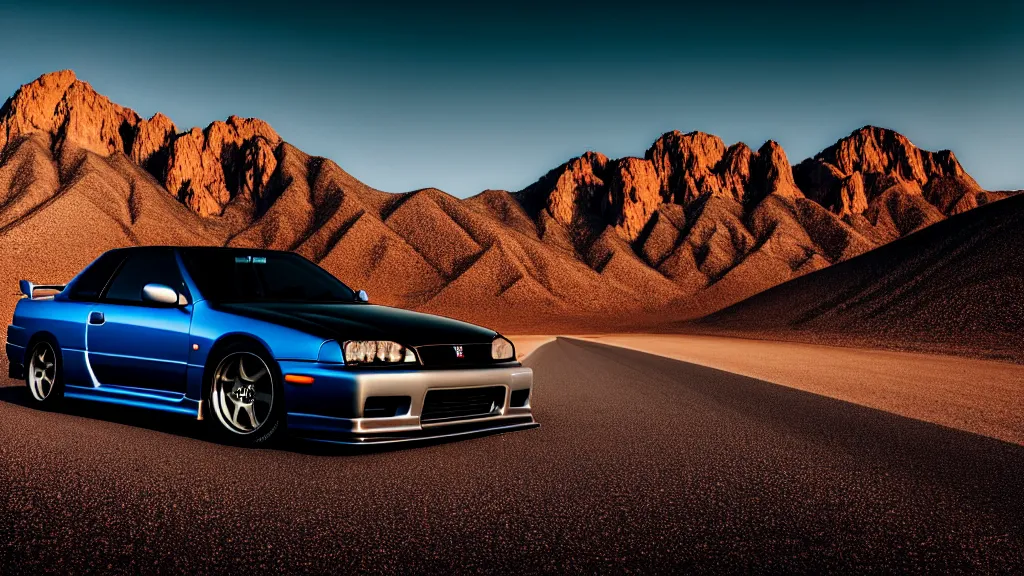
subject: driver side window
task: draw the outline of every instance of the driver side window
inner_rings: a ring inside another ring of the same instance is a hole
[[[183,294],[187,293],[172,249],[155,249],[132,252],[112,280],[102,300],[116,303],[135,304],[143,304],[142,292],[145,285],[152,283],[163,284]]]

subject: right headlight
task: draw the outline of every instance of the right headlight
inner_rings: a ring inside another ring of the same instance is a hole
[[[346,364],[394,364],[417,363],[415,352],[410,348],[405,347],[393,341],[346,341],[343,346],[344,360]]]
[[[508,340],[499,336],[492,341],[491,351],[492,359],[497,360],[507,360],[514,359],[515,352],[513,344]]]

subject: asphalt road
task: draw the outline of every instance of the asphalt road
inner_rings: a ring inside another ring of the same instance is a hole
[[[243,450],[207,442],[193,422],[72,405],[59,414],[28,408],[22,387],[0,388],[0,571],[4,573],[75,572],[312,572],[668,572],[681,568],[721,571],[820,571],[824,570],[1021,572],[1024,560],[1024,447],[1002,442],[710,369],[631,351],[560,339],[536,351],[526,362],[536,370],[535,411],[540,429],[414,448],[370,453],[324,452],[298,442],[273,450]]]

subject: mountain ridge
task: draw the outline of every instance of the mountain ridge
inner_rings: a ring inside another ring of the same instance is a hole
[[[613,159],[594,151],[572,158],[520,191],[489,190],[462,200],[434,188],[394,194],[368,187],[328,159],[309,156],[291,145],[260,119],[233,117],[181,132],[169,118],[157,112],[148,120],[102,96],[68,70],[44,75],[19,89],[0,109],[0,246],[10,255],[25,254],[24,244],[52,230],[81,230],[83,217],[94,224],[60,249],[36,254],[35,279],[65,280],[105,248],[138,243],[218,244],[293,250],[319,263],[348,283],[368,290],[375,301],[433,311],[509,329],[527,329],[543,324],[598,328],[704,315],[788,280],[850,258],[939,221],[1006,196],[981,189],[949,151],[925,152],[896,132],[867,125],[794,167],[779,144],[770,140],[756,150],[701,132],[665,132],[642,156]],[[0,269],[12,274],[19,266],[17,256],[1,256]]]
[[[1024,363],[1024,245],[1019,242],[1024,225],[1024,196],[1019,195],[999,203],[968,211],[864,254],[772,288],[700,319],[661,328],[665,330],[776,340],[790,340],[859,347],[880,347],[972,356]]]

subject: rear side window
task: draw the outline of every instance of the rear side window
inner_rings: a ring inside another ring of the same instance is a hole
[[[84,301],[93,301],[97,300],[113,274],[127,256],[122,250],[113,250],[105,253],[88,266],[74,282],[69,296],[71,300]]]
[[[142,303],[142,292],[144,285],[152,283],[164,284],[176,290],[180,293],[186,293],[185,287],[178,269],[177,262],[172,249],[153,249],[130,252],[127,260],[112,280],[104,296],[104,300],[125,303]]]

